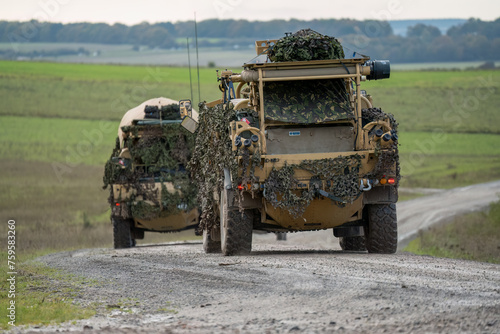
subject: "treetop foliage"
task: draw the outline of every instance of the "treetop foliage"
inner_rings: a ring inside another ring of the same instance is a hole
[[[369,20],[361,21],[348,19],[284,20],[260,21],[210,19],[198,22],[199,47],[215,47],[252,46],[255,40],[278,39],[284,36],[285,32],[294,32],[306,28],[310,28],[322,34],[338,38],[344,47],[348,47],[346,54],[355,51],[380,59],[385,58],[400,62],[497,60],[500,53],[500,17],[494,21],[483,21],[471,18],[463,24],[453,26],[444,34],[436,27],[430,25],[418,24],[408,27],[407,36],[395,35],[389,23],[385,21]],[[127,44],[157,48],[177,48],[185,46],[185,37],[194,37],[194,21],[186,21],[173,23],[165,22],[152,24],[145,22],[131,26],[122,24],[90,23],[86,22],[65,24],[34,21],[24,22],[0,21],[0,42],[16,44],[23,43],[76,43]]]

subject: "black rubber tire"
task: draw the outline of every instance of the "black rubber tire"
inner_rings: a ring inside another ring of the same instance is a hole
[[[355,237],[340,237],[339,239],[339,243],[342,250],[347,251],[365,251],[367,250],[364,236],[357,236]]]
[[[130,220],[125,219],[116,217],[112,217],[113,228],[113,232],[114,248],[117,249],[134,247],[135,243],[131,235],[131,227]]]
[[[366,247],[369,253],[380,253],[391,254],[397,251],[398,238],[396,206],[395,204],[372,204],[366,205],[368,222],[368,230],[366,234]]]
[[[211,236],[211,232],[207,231],[208,230],[203,230],[203,246],[204,252],[208,254],[211,253],[221,253],[221,240],[217,241],[213,240]]]
[[[275,232],[276,236],[276,240],[279,241],[286,241],[287,239],[287,233],[283,232]]]
[[[221,247],[223,255],[227,256],[238,255],[245,255],[251,252],[253,225],[253,210],[244,210],[241,212],[238,210],[229,210],[225,194],[225,191],[222,191],[221,198]]]

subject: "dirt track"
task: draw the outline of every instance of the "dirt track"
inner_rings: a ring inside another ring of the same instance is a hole
[[[500,265],[418,256],[402,253],[394,255],[380,255],[341,252],[330,231],[290,234],[287,242],[276,242],[274,235],[254,235],[254,251],[250,257],[225,257],[215,254],[203,254],[201,244],[175,244],[144,246],[126,250],[97,249],[53,254],[40,259],[49,265],[79,275],[98,280],[100,284],[83,287],[78,302],[85,303],[100,302],[103,310],[94,318],[69,325],[33,330],[45,332],[59,330],[83,331],[84,326],[89,326],[85,332],[121,332],[125,333],[148,332],[202,333],[235,332],[263,333],[267,332],[330,332],[342,329],[346,332],[473,332],[500,333]],[[493,200],[500,182],[447,192],[399,204],[400,230],[404,242],[413,231],[466,210],[479,208]],[[106,310],[106,306],[117,307],[112,311]],[[423,214],[425,208],[431,208],[429,212]]]

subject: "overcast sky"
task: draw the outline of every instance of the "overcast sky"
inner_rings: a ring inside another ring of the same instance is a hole
[[[40,21],[63,22],[101,22],[112,23],[119,22],[129,25],[147,21],[151,23],[168,21],[173,22],[191,20],[195,11],[198,21],[213,18],[226,19],[230,18],[256,20],[289,19],[293,18],[305,20],[319,18],[384,19],[391,20],[445,18],[479,18],[483,20],[493,20],[500,17],[500,1],[496,0],[377,0],[329,0],[288,0],[282,1],[258,0],[152,0],[0,0],[0,20],[18,20],[22,21],[36,19]]]

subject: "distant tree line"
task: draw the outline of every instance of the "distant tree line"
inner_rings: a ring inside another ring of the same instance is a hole
[[[69,48],[61,48],[45,50],[45,49],[31,51],[17,52],[9,48],[7,49],[0,49],[0,58],[7,59],[14,59],[25,58],[30,59],[46,57],[56,57],[75,55],[81,55],[88,56],[92,53],[86,49],[81,47],[74,49]]]
[[[306,21],[298,20],[275,20],[262,22],[241,20],[222,20],[212,19],[198,22],[199,46],[204,47],[230,47],[251,45],[255,40],[280,38],[287,32],[293,32],[305,28],[310,28],[324,34],[339,38],[348,51],[356,51],[379,59],[386,58],[399,62],[422,62],[484,60],[498,60],[500,53],[500,17],[494,21],[482,21],[478,19],[471,19],[463,24],[451,27],[444,35],[436,26],[420,24],[408,27],[407,36],[395,35],[389,23],[385,21],[368,20],[362,21],[346,19],[327,19]],[[88,43],[111,44],[128,44],[153,48],[172,48],[185,47],[185,37],[193,38],[194,33],[194,21],[188,21],[173,23],[168,22],[151,24],[146,22],[131,26],[121,24],[89,23],[75,23],[67,24],[32,21],[24,22],[0,21],[0,42],[12,43],[14,51],[19,43],[49,42],[56,43]]]

